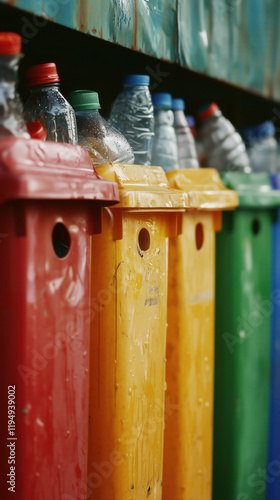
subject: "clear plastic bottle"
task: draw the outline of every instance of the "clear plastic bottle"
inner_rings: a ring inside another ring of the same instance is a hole
[[[240,135],[229,121],[224,117],[216,104],[213,103],[200,109],[197,116],[200,122],[199,137],[202,143],[203,147],[204,162],[205,166],[215,168],[219,171],[235,171],[247,173],[251,173],[251,168],[249,158],[243,141]]]
[[[186,118],[193,136],[194,138],[197,154],[198,159],[200,166],[204,164],[203,153],[203,146],[201,141],[198,136],[195,117],[191,115],[186,115]]]
[[[177,169],[179,168],[178,157],[178,150],[176,136],[174,126],[174,117],[172,109],[172,96],[167,93],[154,93],[152,96],[152,101],[154,106],[155,124],[155,135],[153,144],[152,161],[152,165],[157,165],[162,167],[166,171]]]
[[[78,90],[68,93],[67,98],[75,110],[78,132],[78,143],[86,147],[92,160],[94,165],[98,165],[107,162],[134,163],[134,157],[133,152],[128,142],[124,136],[104,119],[100,115],[98,110],[100,109],[99,97],[97,93],[89,90]]]
[[[77,128],[74,110],[61,93],[59,89],[59,77],[55,63],[47,63],[30,67],[26,72],[27,84],[31,94],[24,106],[24,119],[28,122],[39,120],[47,132],[47,141],[77,144]]]
[[[172,100],[172,106],[174,117],[174,126],[177,140],[178,154],[179,168],[199,168],[199,165],[194,138],[184,113],[185,108],[185,104],[183,99],[176,98]]]
[[[23,113],[22,104],[16,89],[19,62],[21,58],[21,38],[18,34],[10,32],[0,32],[0,138],[11,135],[26,138],[30,138],[23,118]]]
[[[154,119],[152,102],[149,87],[150,80],[149,76],[143,75],[127,75],[124,80],[123,85],[123,89],[114,102],[111,110],[109,122],[125,136],[132,148],[134,155],[136,164],[143,165],[151,165],[152,144],[152,140],[154,133]]]
[[[196,121],[194,116],[190,115],[185,115],[186,119],[192,133],[194,138],[196,139],[198,134],[197,135],[196,125]]]
[[[245,143],[253,172],[266,172],[274,175],[278,169],[278,149],[276,137],[276,129],[272,121],[267,121],[257,125],[241,129],[240,133]]]

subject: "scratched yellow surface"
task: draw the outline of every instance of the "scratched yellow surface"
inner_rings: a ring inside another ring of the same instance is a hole
[[[167,349],[167,371],[166,375],[167,385],[166,397],[171,412],[166,414],[164,458],[163,500],[211,500],[213,413],[214,337],[214,271],[215,237],[213,214],[200,212],[192,215],[184,214],[182,235],[170,240],[169,255],[168,308]],[[202,247],[198,250],[196,246],[196,227],[201,224],[203,235]]]
[[[92,284],[91,358],[90,379],[90,417],[88,486],[91,500],[122,500],[150,498],[156,500],[161,500],[162,490],[165,367],[167,274],[167,235],[168,231],[166,214],[130,213],[116,213],[122,209],[111,210],[103,209],[102,221],[103,235],[94,235],[92,241],[92,257],[94,262],[98,262]],[[112,218],[122,217],[122,240],[112,240]],[[150,238],[150,248],[142,252],[139,243],[139,232],[144,229],[148,231]]]

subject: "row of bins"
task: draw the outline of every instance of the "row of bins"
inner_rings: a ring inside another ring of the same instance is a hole
[[[95,171],[83,147],[9,138],[0,142],[0,255],[1,259],[0,318],[1,431],[2,437],[1,460],[3,499],[13,497],[19,500],[145,500],[196,500],[225,499],[239,500],[280,499],[280,402],[280,266],[279,262],[280,228],[277,209],[280,204],[280,179],[262,174],[225,173],[221,176],[213,169],[163,171],[160,167],[114,164],[100,165]]]

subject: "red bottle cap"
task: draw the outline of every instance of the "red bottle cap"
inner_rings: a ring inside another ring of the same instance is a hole
[[[28,131],[32,139],[45,140],[47,136],[47,133],[43,126],[38,119],[35,121],[33,121],[26,124],[27,126]]]
[[[56,83],[60,81],[59,76],[57,72],[56,63],[45,63],[47,64],[42,64],[30,67],[27,71],[26,74],[27,83],[28,87],[29,87],[51,83]]]
[[[211,104],[204,107],[200,109],[197,115],[198,120],[203,121],[209,118],[214,115],[217,110],[219,110],[219,108],[216,103],[211,103]]]
[[[10,55],[17,54],[21,52],[22,43],[21,41],[21,37],[19,34],[11,32],[0,32],[0,54],[3,55]]]

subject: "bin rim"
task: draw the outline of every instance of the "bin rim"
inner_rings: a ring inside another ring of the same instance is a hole
[[[263,172],[259,173],[255,172],[249,174],[237,172],[225,172],[221,174],[221,179],[228,188],[234,189],[238,192],[239,198],[239,207],[250,208],[272,209],[280,206],[280,189],[276,189],[273,184],[274,182],[270,174]]]
[[[162,167],[156,166],[146,166],[130,164],[112,163],[107,163],[97,166],[96,170],[98,174],[107,180],[113,181],[117,183],[119,190],[120,202],[115,208],[120,208],[133,210],[166,211],[183,211],[187,208],[190,208],[190,204],[188,194],[180,191],[169,186],[166,175]]]
[[[10,136],[0,139],[0,203],[15,199],[44,200],[85,200],[98,202],[102,205],[112,205],[119,201],[118,187],[116,183],[102,179],[96,172],[86,149],[82,146],[52,142],[44,142],[39,140],[18,138]]]
[[[200,168],[198,169],[180,169],[167,172],[167,176],[170,186],[186,192],[188,194],[190,202],[190,207],[195,210],[205,211],[232,210],[238,206],[238,194],[233,190],[225,187],[217,170],[209,168],[205,169]]]

